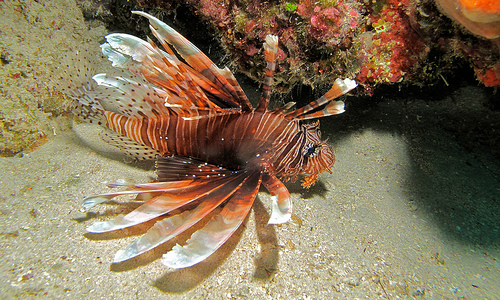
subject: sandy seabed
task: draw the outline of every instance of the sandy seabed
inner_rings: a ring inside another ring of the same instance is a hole
[[[487,152],[466,150],[453,135],[441,127],[435,113],[451,105],[480,105],[485,92],[479,87],[464,87],[438,101],[430,103],[418,98],[401,100],[405,95],[398,94],[372,105],[361,106],[348,98],[347,113],[322,120],[322,133],[336,150],[337,161],[331,174],[321,174],[319,183],[307,191],[297,183],[287,183],[294,201],[294,215],[291,222],[275,226],[266,226],[270,211],[270,195],[262,189],[248,219],[225,245],[205,261],[191,268],[176,270],[166,268],[160,263],[161,254],[190,237],[191,231],[133,260],[119,264],[112,264],[113,255],[145,231],[145,227],[103,235],[87,234],[85,228],[96,222],[129,211],[137,205],[123,198],[86,213],[80,204],[85,197],[109,191],[103,183],[123,179],[137,183],[149,181],[154,174],[146,164],[124,164],[122,156],[100,142],[97,127],[77,123],[72,130],[58,132],[38,149],[21,157],[0,158],[0,275],[0,299],[39,297],[52,298],[119,299],[393,299],[496,299],[500,293],[500,205],[499,160]]]

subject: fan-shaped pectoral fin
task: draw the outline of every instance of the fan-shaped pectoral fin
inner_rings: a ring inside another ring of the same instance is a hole
[[[185,180],[181,180],[174,182],[160,182],[141,184],[136,185],[123,183],[106,183],[107,186],[112,188],[121,187],[127,187],[127,189],[113,193],[102,194],[89,197],[85,199],[82,204],[85,210],[87,211],[97,205],[108,201],[117,196],[123,195],[136,194],[150,193],[161,192],[165,192],[169,191],[176,190],[182,187],[185,187],[193,183],[194,180],[190,179]]]
[[[147,233],[129,245],[124,250],[118,251],[113,262],[122,262],[152,249],[176,236],[192,226],[212,211],[231,196],[242,184],[245,178],[245,174],[234,174],[232,178],[224,178],[227,180],[217,182],[217,187],[203,193],[193,201],[188,202],[197,203],[196,207],[192,209],[162,220],[157,222],[153,227],[149,229]]]
[[[290,220],[292,213],[292,202],[290,194],[286,187],[278,178],[273,175],[266,174],[263,178],[263,184],[271,194],[272,198],[272,213],[270,218],[267,224],[279,224],[284,223]]]
[[[206,226],[194,233],[184,246],[177,245],[173,247],[171,251],[163,255],[162,262],[167,266],[173,268],[184,268],[192,266],[202,261],[215,252],[237,229],[244,220],[250,209],[258,192],[261,181],[261,176],[260,172],[252,172],[245,180],[241,186],[225,205],[220,214],[214,215],[206,225]]]
[[[93,233],[101,233],[121,229],[139,224],[150,220],[165,214],[217,191],[221,185],[230,183],[234,179],[226,179],[225,182],[219,178],[213,179],[200,179],[192,181],[179,181],[187,183],[176,188],[167,188],[170,186],[175,187],[177,182],[160,183],[156,186],[154,183],[147,185],[153,189],[149,190],[144,186],[142,190],[134,189],[128,191],[124,191],[118,194],[133,193],[161,193],[146,202],[133,211],[125,215],[120,215],[111,220],[102,222],[96,222],[86,230]],[[160,188],[165,185],[166,190],[162,191],[154,188]]]

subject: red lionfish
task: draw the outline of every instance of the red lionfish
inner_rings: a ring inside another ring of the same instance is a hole
[[[262,96],[254,109],[228,67],[220,69],[200,50],[180,34],[158,19],[144,12],[133,11],[149,20],[152,33],[162,45],[162,50],[151,40],[146,41],[127,34],[109,34],[101,48],[114,67],[125,69],[119,76],[99,74],[92,77],[97,84],[95,88],[81,88],[70,97],[77,99],[76,114],[114,130],[113,143],[130,155],[144,159],[156,159],[157,182],[137,184],[112,183],[109,187],[127,187],[122,191],[85,198],[83,205],[86,211],[119,195],[144,194],[153,196],[127,215],[121,215],[109,221],[95,223],[88,228],[88,232],[101,233],[125,228],[151,220],[183,207],[190,208],[180,213],[158,221],[141,237],[116,254],[113,262],[122,262],[150,250],[180,234],[219,207],[221,212],[211,215],[206,225],[194,233],[184,246],[177,245],[163,255],[162,262],[169,267],[178,268],[189,267],[202,261],[217,250],[236,230],[246,218],[262,183],[272,195],[272,211],[269,224],[285,223],[290,219],[292,210],[291,196],[282,181],[296,180],[299,175],[306,175],[301,185],[306,189],[318,181],[318,174],[331,169],[335,161],[333,149],[320,139],[319,121],[309,124],[301,124],[303,120],[339,114],[344,111],[344,102],[332,101],[355,87],[356,83],[349,79],[337,79],[332,87],[324,96],[297,110],[289,111],[294,102],[273,110],[267,109],[270,96],[279,39],[271,34],[266,37],[264,49],[267,66]],[[168,44],[174,48],[183,61],[176,56]]]

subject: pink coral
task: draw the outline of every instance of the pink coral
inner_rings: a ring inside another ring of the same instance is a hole
[[[345,3],[340,3],[335,6],[327,6],[323,7],[312,2],[305,0],[307,1],[301,1],[297,8],[297,14],[299,15],[309,22],[308,32],[311,38],[320,41],[335,44],[340,44],[340,39],[350,31],[355,30],[360,22],[359,18],[361,17],[359,13],[349,5]],[[332,41],[332,38],[336,38],[336,41]]]
[[[199,0],[200,9],[199,7],[201,13],[210,17],[217,21],[219,26],[223,26],[227,22],[230,17],[230,8],[225,0]]]

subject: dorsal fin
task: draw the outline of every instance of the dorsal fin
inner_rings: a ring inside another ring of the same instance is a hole
[[[285,112],[291,109],[296,103],[294,102],[289,102],[287,103],[283,106],[275,109],[274,111],[276,114],[280,114]]]
[[[267,64],[263,88],[263,92],[258,105],[256,109],[258,111],[264,111],[267,109],[270,97],[273,80],[274,73],[276,65],[276,59],[278,48],[278,37],[273,35],[267,35],[265,43],[264,42],[265,58]]]
[[[151,85],[136,75],[123,73],[121,76],[113,76],[101,73],[92,77],[95,82],[100,86],[101,93],[96,98],[105,110],[117,113],[129,117],[141,117],[145,116],[154,117],[154,111],[166,113],[165,101],[161,94],[157,93]]]
[[[338,114],[344,112],[344,104],[342,101],[332,102],[332,104],[328,103],[338,97],[345,94],[357,86],[356,82],[354,80],[348,79],[343,80],[337,77],[331,89],[324,95],[316,100],[301,108],[290,112],[285,114],[287,118],[292,119],[304,120],[305,119],[315,118]],[[312,111],[325,104],[329,104],[322,110],[317,112],[309,113]]]
[[[180,55],[191,67],[217,86],[221,90],[227,93],[237,100],[243,110],[247,111],[252,109],[251,104],[234,77],[227,67],[223,69],[218,68],[209,58],[194,45],[176,31],[166,24],[158,19],[146,13],[139,11],[132,11],[132,13],[140,15],[149,19],[152,32],[159,41],[164,45],[168,43],[173,46]]]
[[[170,105],[177,105],[189,107],[193,106],[200,107],[217,107],[218,103],[211,102],[203,89],[204,85],[199,85],[203,80],[208,81],[205,79],[199,79],[196,72],[173,56],[158,48],[151,42],[149,43],[131,35],[123,34],[111,34],[106,37],[107,43],[101,45],[102,52],[113,62],[113,66],[126,69],[135,74],[135,77],[142,77],[133,81],[147,83],[141,89],[144,93],[148,93],[152,94],[156,92],[162,95],[163,99],[154,99],[161,105],[167,103]],[[93,80],[101,79],[100,83],[106,84],[107,76],[110,82],[114,80],[112,75],[100,75]],[[228,95],[221,92],[217,95],[234,107],[235,103],[228,100]]]

